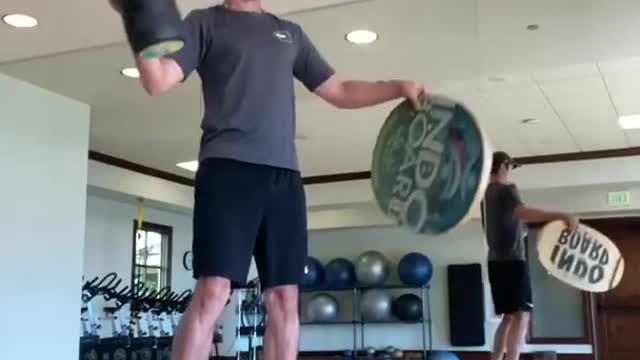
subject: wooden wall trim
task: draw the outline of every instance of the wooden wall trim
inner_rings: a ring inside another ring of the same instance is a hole
[[[126,160],[98,152],[89,150],[88,158],[91,160],[142,174],[180,184],[193,187],[196,182],[192,179],[146,166]]]
[[[193,179],[157,169],[95,151],[89,151],[89,159],[97,162],[139,173],[145,175],[158,178],[180,184],[193,187],[196,183]],[[352,181],[357,180],[365,180],[370,178],[370,172],[360,172],[337,174],[324,175],[307,177],[303,179],[305,185]]]
[[[365,171],[361,172],[346,173],[325,175],[306,177],[304,179],[304,185],[321,184],[328,183],[343,182],[361,180],[367,180],[371,178],[371,171]]]
[[[554,154],[538,156],[521,157],[516,159],[520,164],[536,164],[561,162],[578,161],[623,157],[636,156],[640,156],[640,147],[631,147],[629,148],[624,148],[604,150],[578,152]]]
[[[555,154],[538,156],[520,157],[514,159],[519,163],[525,165],[561,162],[590,160],[620,157],[636,156],[640,156],[640,147],[631,147],[627,148]],[[159,178],[180,184],[193,187],[195,183],[193,179],[153,168],[95,151],[90,150],[89,153],[89,159],[109,165],[118,167],[150,176]],[[361,171],[359,172],[344,173],[305,177],[304,181],[304,185],[320,184],[370,179],[371,175],[370,171]]]

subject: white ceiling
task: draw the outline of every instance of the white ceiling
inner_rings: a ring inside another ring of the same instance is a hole
[[[36,17],[39,21],[39,25],[36,31],[21,31],[6,27],[0,27],[0,42],[4,48],[0,55],[0,63],[34,57],[123,42],[125,37],[120,17],[110,8],[108,0],[68,0],[62,1],[26,0],[2,0],[0,7],[0,14],[23,13]],[[335,6],[359,0],[264,0],[264,6],[270,11],[280,14],[289,14],[312,9]],[[223,0],[175,0],[183,15],[196,8],[206,7],[216,3],[221,3]]]
[[[463,101],[479,118],[496,146],[522,156],[636,146],[640,146],[640,132],[621,130],[617,124],[617,116],[640,113],[640,46],[636,38],[640,31],[640,0],[372,0],[286,15],[303,26],[330,62],[345,76],[375,80],[404,77],[422,80],[434,90]],[[0,66],[0,71],[88,103],[92,106],[91,149],[181,175],[193,175],[175,167],[175,163],[195,159],[199,137],[200,105],[199,80],[195,77],[171,93],[157,98],[146,97],[136,81],[120,77],[119,70],[132,62],[117,16],[110,14],[106,4],[88,5],[80,0],[75,8],[69,0],[61,10],[49,2],[4,0],[0,12],[20,11],[42,16],[42,27],[22,32],[0,26],[0,42],[5,43],[0,60],[15,60]],[[341,111],[333,109],[298,87],[298,132],[306,139],[297,142],[305,176],[367,170],[376,133],[393,104],[362,110]],[[347,31],[361,26],[376,30],[380,35],[379,41],[370,46],[352,46],[343,40]],[[305,7],[336,4],[341,1],[272,1],[265,2],[280,13],[300,10]],[[48,15],[61,14],[74,8],[74,21],[53,22]],[[206,5],[211,1],[180,1],[182,9]],[[526,118],[539,118],[539,124],[524,126],[519,121]],[[524,29],[530,24],[539,24],[540,30],[532,32]],[[87,47],[101,46],[47,56],[41,55]],[[82,17],[88,13],[95,14],[90,20]]]

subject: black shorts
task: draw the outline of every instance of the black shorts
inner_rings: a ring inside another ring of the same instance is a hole
[[[495,311],[497,315],[510,314],[520,311],[529,311],[533,310],[531,284],[527,262],[523,261],[514,260],[512,261],[488,261],[489,280],[491,287],[491,291],[495,307]]]
[[[299,172],[275,167],[253,164],[228,159],[214,158],[201,161],[196,175],[193,232],[193,278],[216,276],[229,279],[235,287],[246,283],[252,255],[254,255],[261,284],[263,288],[285,285],[299,285],[302,279],[305,259],[307,255],[307,234],[306,203],[302,180]]]

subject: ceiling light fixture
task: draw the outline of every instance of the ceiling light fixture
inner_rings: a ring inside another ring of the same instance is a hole
[[[177,166],[184,169],[189,171],[196,172],[198,168],[198,164],[199,164],[197,160],[193,160],[195,161],[184,162],[176,164],[176,166]]]
[[[527,26],[526,29],[530,31],[535,31],[539,29],[539,25],[537,24],[531,24]]]
[[[8,25],[17,28],[31,28],[37,26],[39,22],[35,18],[28,15],[22,14],[9,14],[2,17],[2,21]]]
[[[539,123],[539,120],[534,118],[526,118],[521,120],[521,123],[525,125],[531,125]]]
[[[640,129],[640,115],[636,114],[637,115],[633,115],[623,116],[619,117],[618,121],[621,128],[626,130],[631,129]]]
[[[369,44],[375,42],[378,38],[378,34],[372,31],[363,29],[358,29],[360,30],[355,30],[350,32],[346,34],[345,39],[350,42],[356,44]]]
[[[139,78],[140,76],[140,74],[137,68],[125,68],[121,70],[121,74],[127,77],[132,78]]]

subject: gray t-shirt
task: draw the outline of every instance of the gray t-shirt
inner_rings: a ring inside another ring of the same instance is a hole
[[[272,14],[235,11],[218,5],[205,9],[198,9],[189,13],[185,19],[186,36],[184,48],[171,56],[183,70],[186,78],[195,69],[201,78],[204,103],[199,159],[219,157],[295,170],[299,169],[295,144],[296,120],[295,112],[294,77],[303,83],[310,92],[334,75],[334,71],[323,58],[299,25],[279,18]]]
[[[490,261],[513,260],[525,260],[525,252],[524,239],[526,235],[526,227],[524,223],[514,217],[513,212],[516,207],[522,204],[517,187],[513,184],[504,184],[496,182],[491,182],[487,188],[482,205],[482,218],[485,229],[489,250],[488,258]]]

